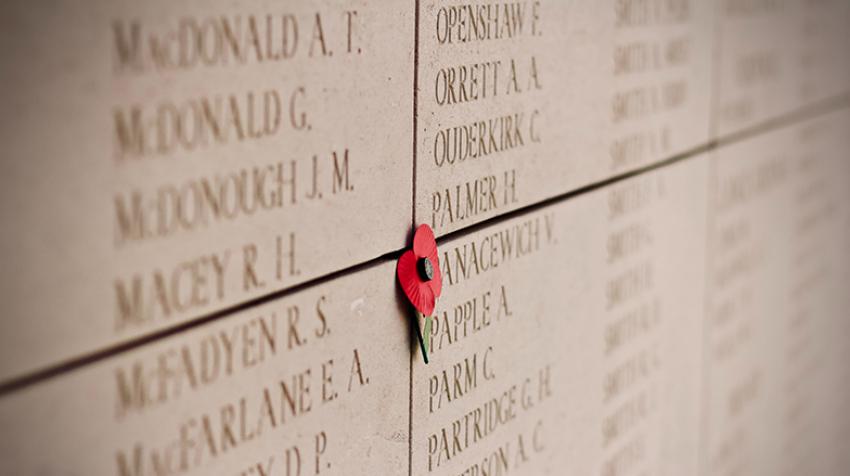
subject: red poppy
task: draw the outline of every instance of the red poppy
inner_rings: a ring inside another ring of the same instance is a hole
[[[422,224],[415,230],[412,250],[408,250],[400,257],[397,267],[397,275],[400,285],[413,306],[425,316],[429,316],[433,313],[436,298],[440,296],[442,284],[437,247],[433,231],[429,226]]]

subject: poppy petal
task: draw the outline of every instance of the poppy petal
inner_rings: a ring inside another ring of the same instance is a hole
[[[431,286],[421,280],[418,274],[417,265],[417,258],[412,250],[407,250],[400,258],[397,265],[397,276],[401,287],[408,299],[415,308],[425,315],[430,315],[433,311],[435,300],[435,296]]]
[[[429,257],[429,259],[437,254],[437,247],[433,231],[426,223],[416,228],[413,241],[413,251],[417,257]]]
[[[420,309],[420,304],[423,298],[423,291],[422,293],[423,286],[418,282],[414,281],[410,281],[402,285],[402,288],[411,304],[417,309]],[[433,293],[429,291],[429,293]]]
[[[430,315],[433,311],[435,303],[435,297],[432,290],[428,284],[416,281],[414,282],[410,282],[405,286],[403,286],[405,293],[413,306],[425,316]]]
[[[414,306],[425,316],[429,316],[433,313],[436,299],[431,286],[427,283],[421,283],[418,302],[414,302]]]
[[[411,282],[416,282],[419,280],[417,266],[417,258],[412,250],[408,250],[402,254],[397,263],[397,276],[402,288],[406,288],[407,284]]]

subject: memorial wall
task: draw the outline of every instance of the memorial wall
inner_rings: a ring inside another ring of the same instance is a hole
[[[0,474],[46,476],[586,475],[623,476],[847,475],[850,470],[850,4],[845,0],[527,0],[509,2],[417,0],[231,0],[10,2],[1,5],[0,52],[3,232],[0,243],[7,273],[0,280]],[[438,286],[433,313],[414,310],[400,264],[407,251],[420,252],[419,225],[434,230],[438,257],[422,279]]]

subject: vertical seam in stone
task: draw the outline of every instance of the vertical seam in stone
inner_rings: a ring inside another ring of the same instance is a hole
[[[413,80],[413,127],[412,136],[413,140],[412,161],[412,199],[411,204],[412,222],[412,226],[416,226],[416,182],[417,160],[418,124],[418,88],[419,54],[419,0],[415,0],[414,28],[414,57]]]
[[[418,95],[419,53],[419,20],[420,0],[415,0],[414,11],[414,56],[413,79],[413,96],[412,167],[412,189],[411,212],[411,226],[415,228],[416,222],[416,180],[417,164]],[[411,352],[409,358],[409,374],[408,379],[409,387],[408,410],[408,476],[412,476],[413,426],[413,360],[415,353]]]

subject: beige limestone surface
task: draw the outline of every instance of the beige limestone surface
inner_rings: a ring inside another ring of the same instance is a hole
[[[11,475],[205,475],[216,474],[284,476],[327,474],[349,475],[404,474],[408,466],[409,326],[393,285],[394,266],[386,263],[255,307],[148,345],[67,373],[0,399],[0,473]]]
[[[479,2],[302,0],[14,2],[0,4],[2,144],[1,195],[4,317],[0,320],[0,475],[232,475],[249,476],[385,475],[844,475],[850,467],[850,418],[845,417],[850,378],[850,107],[850,2],[839,0],[643,0]],[[408,241],[412,222],[432,225],[438,237],[444,288],[435,310],[430,364],[424,365],[410,330],[412,312],[396,283],[395,258]]]
[[[436,308],[432,336],[434,348],[429,365],[414,357],[412,376],[412,474],[633,474],[643,471],[655,474],[696,474],[700,407],[705,231],[706,222],[707,156],[701,156],[550,206],[544,207],[440,244],[444,290]]]
[[[709,243],[708,311],[706,317],[705,449],[703,474],[844,474],[846,467],[848,419],[841,408],[846,404],[848,335],[846,306],[848,261],[847,256],[847,133],[850,115],[840,111],[720,148],[713,154],[712,221]]]
[[[810,1],[806,0],[717,0],[716,5],[716,54],[713,123],[714,134],[720,137],[762,124],[819,101],[827,101],[846,94],[850,91],[850,58],[846,53],[846,46],[850,38],[850,31],[846,27],[850,14],[850,4],[841,0]]]
[[[404,246],[411,220],[412,87],[414,12],[407,1],[347,2],[297,0],[292,2],[170,1],[6,2],[0,8],[4,21],[0,40],[11,48],[2,55],[0,105],[6,117],[0,130],[4,151],[0,205],[5,226],[0,245],[6,271],[0,287],[6,312],[0,328],[0,378],[7,378],[123,342],[364,261]]]
[[[568,2],[546,0],[513,3],[451,4],[424,0],[419,6],[415,199],[415,221],[431,225],[439,236],[509,211],[700,147],[708,142],[713,41],[713,6],[711,2],[641,2],[607,1]]]

